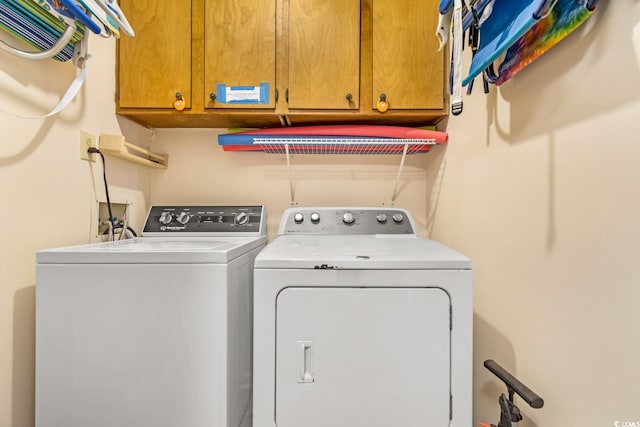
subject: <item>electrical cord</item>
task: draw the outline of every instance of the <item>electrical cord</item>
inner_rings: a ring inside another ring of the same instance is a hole
[[[108,188],[106,173],[106,164],[104,156],[97,148],[93,147],[89,147],[87,151],[90,153],[96,153],[100,155],[102,161],[103,167],[103,177],[108,210],[109,218],[108,218],[110,225],[110,230],[113,230],[115,227],[114,221]]]
[[[109,240],[114,242],[115,238],[116,229],[121,229],[120,233],[121,233],[120,239],[127,238],[137,237],[136,232],[131,227],[127,226],[126,221],[122,224],[116,224],[115,219],[113,215],[106,174],[106,164],[104,156],[96,147],[89,147],[87,152],[91,154],[99,154],[101,158],[103,166],[103,178],[109,218],[108,219],[108,230],[106,230],[104,234],[109,234]]]

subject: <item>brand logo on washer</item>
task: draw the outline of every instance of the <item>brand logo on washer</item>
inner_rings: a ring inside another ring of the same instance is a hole
[[[337,266],[331,266],[327,264],[320,264],[322,265],[318,265],[314,266],[314,269],[323,269],[321,270],[330,269],[339,269],[339,267]]]
[[[186,228],[186,226],[161,226],[160,229],[162,231],[176,231],[185,230]]]

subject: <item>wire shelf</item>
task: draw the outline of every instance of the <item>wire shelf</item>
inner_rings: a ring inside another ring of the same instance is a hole
[[[409,154],[426,153],[436,143],[436,139],[412,139],[390,138],[347,138],[343,137],[329,138],[325,137],[321,138],[306,137],[296,138],[266,138],[254,137],[253,144],[260,147],[262,152],[277,154],[348,154],[359,155],[363,154],[372,155],[387,155]]]

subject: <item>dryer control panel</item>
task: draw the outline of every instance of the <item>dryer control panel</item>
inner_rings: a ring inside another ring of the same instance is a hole
[[[212,235],[219,236],[229,235],[236,236],[257,236],[266,235],[266,220],[263,206],[152,206],[149,210],[143,231],[143,236],[149,237],[176,234],[188,236],[208,236]]]
[[[285,211],[280,224],[279,234],[319,234],[330,235],[335,234],[339,235],[350,234],[372,235],[379,234],[416,234],[416,228],[412,216],[407,210],[398,208],[354,208],[344,207],[340,208],[318,207],[312,208],[290,208]]]

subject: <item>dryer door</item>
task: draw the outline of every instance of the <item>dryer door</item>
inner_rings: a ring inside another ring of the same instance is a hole
[[[277,298],[276,349],[276,423],[278,427],[352,427],[356,426],[379,427],[397,426],[410,427],[447,427],[450,419],[450,299],[446,292],[438,288],[328,288],[291,287],[283,290]]]

